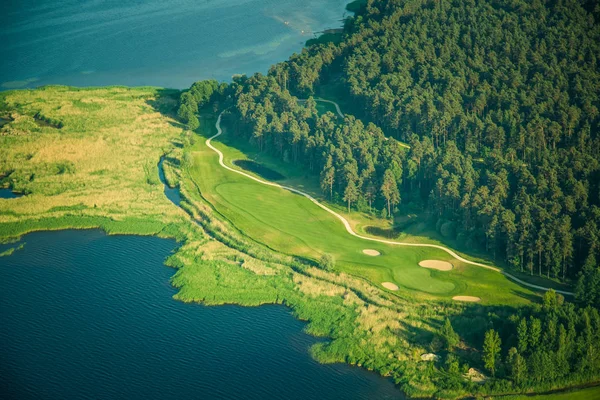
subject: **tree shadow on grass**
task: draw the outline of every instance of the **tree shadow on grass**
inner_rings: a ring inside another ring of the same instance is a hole
[[[428,349],[436,334],[434,333],[437,326],[433,321],[426,319],[423,321],[432,328],[432,331],[428,330],[421,327],[417,327],[404,321],[400,321],[402,328],[401,328],[408,341]]]
[[[156,96],[153,98],[147,100],[146,103],[150,106],[156,111],[166,116],[174,118],[176,117],[179,102],[179,98],[181,91],[176,89],[166,89],[160,88],[156,90]]]
[[[516,296],[520,297],[533,303],[539,303],[541,299],[539,295],[534,294],[525,292],[520,290],[511,290],[511,293]]]
[[[177,113],[179,105],[179,98],[182,91],[175,89],[156,89],[156,97],[149,99],[146,102],[153,110],[170,119],[167,121],[172,126],[177,128],[184,129],[186,126],[177,120]]]

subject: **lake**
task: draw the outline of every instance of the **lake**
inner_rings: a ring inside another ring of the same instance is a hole
[[[300,52],[306,40],[314,37],[317,32],[341,26],[347,0],[144,0],[109,0],[105,1],[55,0],[3,1],[0,17],[0,90],[55,84],[80,86],[121,85],[134,86],[147,85],[178,88],[188,87],[196,80],[212,78],[229,81],[233,74],[261,72],[266,73],[272,64],[286,59],[294,52]]]
[[[112,398],[119,399],[310,399],[395,399],[403,397],[390,380],[365,370],[341,364],[320,365],[311,358],[307,349],[318,340],[303,333],[304,322],[296,320],[284,306],[239,307],[235,306],[206,307],[172,300],[175,289],[168,283],[175,270],[162,265],[164,260],[176,247],[176,242],[152,237],[108,236],[99,230],[69,231],[31,233],[23,238],[24,248],[0,259],[0,394],[2,399]],[[116,1],[38,0],[4,2],[0,19],[0,90],[55,84],[82,86],[119,85],[146,85],[183,88],[200,79],[230,80],[232,74],[266,72],[271,65],[301,50],[305,41],[324,29],[341,26],[346,0],[187,0],[157,1],[122,0]],[[180,197],[176,188],[164,190],[171,202],[178,204]],[[16,243],[0,245],[0,253],[20,245]],[[2,189],[0,198],[17,197],[9,190]]]
[[[108,236],[99,230],[69,231],[31,233],[23,238],[24,248],[0,259],[0,391],[3,399],[109,398],[180,399],[381,399],[402,398],[391,381],[363,369],[341,364],[321,365],[309,357],[308,348],[318,340],[303,333],[304,323],[295,319],[285,306],[264,306],[253,308],[230,306],[209,307],[182,303],[171,298],[176,291],[168,282],[174,270],[163,265],[163,260],[177,247],[174,241],[150,237]],[[0,253],[19,244],[0,245]]]

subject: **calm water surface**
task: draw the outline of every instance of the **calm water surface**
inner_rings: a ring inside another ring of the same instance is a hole
[[[309,357],[308,348],[316,339],[302,333],[303,323],[294,319],[289,310],[281,305],[246,308],[231,306],[209,307],[175,301],[171,297],[175,292],[168,282],[174,271],[161,263],[176,246],[175,242],[151,237],[107,236],[98,230],[33,233],[24,237],[25,247],[8,257],[0,257],[0,399],[64,399],[68,398],[175,399],[378,399],[399,398],[400,394],[391,382],[365,370],[344,365],[320,365]],[[0,245],[0,252],[14,245]]]
[[[101,85],[148,85],[179,88],[187,87],[196,80],[210,78],[229,81],[233,74],[242,73],[266,72],[273,63],[287,59],[294,52],[299,52],[306,40],[312,38],[316,32],[341,26],[346,0],[92,0],[3,0],[0,15],[0,90],[49,84],[59,84],[80,86]]]
[[[168,282],[174,271],[162,263],[177,244],[153,237],[109,236],[94,230],[32,233],[24,238],[25,248],[0,259],[0,399],[120,398],[125,399],[383,399],[400,398],[400,394],[390,381],[364,370],[343,365],[318,365],[307,352],[316,339],[302,333],[304,323],[294,319],[287,308],[280,306],[245,308],[232,306],[210,307],[181,303],[171,298],[175,291]],[[208,0],[134,1],[26,0],[3,2],[0,17],[0,90],[51,84],[81,85],[151,85],[180,88],[189,86],[193,81],[208,78],[228,80],[236,73],[266,72],[269,66],[300,50],[304,42],[323,29],[340,26],[346,0]],[[174,189],[166,194],[176,205],[180,198]],[[0,190],[0,198],[15,197],[9,190]],[[18,244],[0,245],[1,252]]]
[[[5,188],[0,188],[0,199],[11,199],[21,197],[21,195],[13,192],[9,189]]]

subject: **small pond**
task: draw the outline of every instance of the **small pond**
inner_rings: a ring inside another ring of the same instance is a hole
[[[267,180],[272,181],[282,180],[286,178],[285,176],[257,162],[250,160],[234,160],[233,164],[247,171],[254,173]]]
[[[393,239],[398,238],[401,233],[401,230],[397,228],[384,228],[373,226],[366,226],[364,229],[368,234],[385,238],[389,239]]]
[[[11,190],[12,189],[4,188],[0,188],[0,199],[10,199],[15,198],[22,197],[22,194],[16,193]]]

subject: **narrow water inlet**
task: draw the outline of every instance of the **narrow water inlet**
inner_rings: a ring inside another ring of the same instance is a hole
[[[163,164],[165,160],[165,156],[162,156],[158,164],[159,179],[164,187],[164,192],[166,196],[171,202],[177,206],[180,206],[181,198],[179,187],[171,188],[168,184],[165,176]]]

